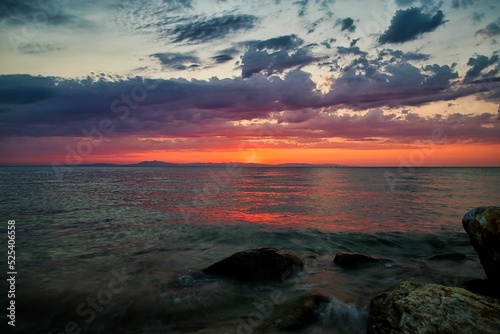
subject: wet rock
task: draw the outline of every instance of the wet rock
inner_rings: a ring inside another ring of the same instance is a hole
[[[315,322],[318,317],[321,304],[327,304],[330,300],[325,296],[317,294],[308,295],[301,298],[296,302],[288,306],[283,313],[277,317],[268,321],[262,326],[260,327],[258,332],[264,333],[276,331],[300,330]]]
[[[451,253],[447,254],[440,254],[432,256],[427,259],[432,260],[441,260],[456,261],[458,262],[463,261],[466,259],[466,255],[461,253]]]
[[[462,223],[464,228],[468,235],[475,250],[479,257],[481,263],[488,279],[493,282],[500,283],[500,207],[490,206],[488,207],[478,207],[471,210],[463,216]]]
[[[394,291],[379,295],[371,301],[367,334],[413,333],[485,333],[496,333],[500,327],[500,301],[473,293],[464,289],[433,284],[427,284],[412,282],[402,282]]]
[[[360,253],[338,252],[335,256],[333,262],[342,267],[349,268],[356,268],[367,264],[379,262],[390,262],[390,260],[371,257]]]
[[[202,271],[207,274],[220,275],[245,280],[284,280],[303,269],[304,263],[299,257],[287,251],[269,247],[262,247],[238,252],[222,260],[211,265]]]

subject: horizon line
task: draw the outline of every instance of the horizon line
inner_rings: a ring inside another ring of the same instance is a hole
[[[73,168],[84,167],[147,167],[155,168],[166,167],[204,167],[204,165],[211,165],[215,167],[220,166],[233,164],[234,165],[240,165],[248,167],[306,167],[359,168],[499,168],[500,165],[474,165],[470,166],[458,165],[428,165],[418,166],[374,165],[347,165],[331,163],[311,163],[299,162],[277,163],[263,163],[241,162],[234,161],[220,162],[170,162],[155,160],[149,161],[142,161],[131,163],[120,163],[102,162],[88,163],[72,164],[50,163],[20,163],[4,164],[0,163],[0,167],[53,167],[55,166]]]

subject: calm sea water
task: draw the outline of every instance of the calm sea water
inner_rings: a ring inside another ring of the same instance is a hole
[[[309,333],[348,333],[365,332],[367,307],[372,296],[391,288],[404,279],[453,285],[469,279],[483,277],[484,273],[461,225],[461,217],[474,206],[500,204],[500,168],[418,168],[410,173],[388,168],[241,168],[226,165],[226,168],[75,168],[59,177],[49,168],[0,168],[0,213],[3,221],[1,245],[6,245],[7,219],[16,220],[17,305],[17,329],[21,332],[57,333],[81,329],[89,333],[246,333],[262,320],[256,313],[259,304],[270,300],[272,292],[283,297],[263,319],[272,317],[288,302],[306,293],[318,292],[333,298],[329,306],[322,310],[320,321],[309,329]],[[242,283],[200,275],[200,269],[236,251],[260,246],[271,246],[290,250],[307,260],[305,270],[289,281],[276,283]],[[389,263],[353,270],[341,269],[331,262],[337,251],[351,251],[391,259]],[[432,255],[462,252],[467,257],[463,262],[428,260]]]

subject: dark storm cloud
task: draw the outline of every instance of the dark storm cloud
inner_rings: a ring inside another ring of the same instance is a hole
[[[340,22],[341,27],[341,31],[345,31],[346,30],[350,32],[354,32],[356,30],[356,26],[354,25],[354,21],[352,18],[348,17],[347,18],[341,19]]]
[[[477,55],[474,59],[474,57],[469,58],[467,64],[470,68],[466,73],[464,80],[466,82],[471,82],[478,79],[485,79],[490,78],[496,76],[500,72],[500,68],[499,57],[498,53],[494,53],[491,57],[489,57],[482,55]],[[488,71],[483,71],[486,69]]]
[[[496,43],[497,42],[494,37],[500,35],[500,27],[497,23],[493,22],[491,23],[490,23],[484,28],[477,31],[476,30],[475,36],[478,36],[491,41],[492,43]]]
[[[150,57],[158,59],[164,68],[167,68],[177,70],[183,70],[199,66],[200,60],[198,57],[191,54],[171,53],[166,52],[164,53],[158,53],[150,55]]]
[[[247,30],[253,28],[257,20],[257,17],[250,15],[223,15],[225,16],[215,17],[207,19],[200,19],[193,22],[179,24],[169,32],[174,36],[173,38],[173,42],[180,43],[197,44],[223,38],[232,33]]]
[[[379,44],[392,43],[402,43],[416,39],[422,34],[434,31],[436,28],[445,23],[444,19],[444,15],[442,11],[439,11],[433,16],[423,13],[421,9],[416,7],[405,10],[398,10],[392,19],[389,27],[379,38]]]

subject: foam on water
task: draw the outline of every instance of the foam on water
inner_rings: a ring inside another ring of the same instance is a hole
[[[335,333],[342,334],[363,334],[366,332],[368,317],[368,310],[366,306],[362,307],[355,306],[357,305],[345,303],[333,297],[330,301],[320,312],[320,316],[323,323],[328,327],[332,327]]]

